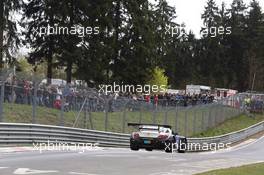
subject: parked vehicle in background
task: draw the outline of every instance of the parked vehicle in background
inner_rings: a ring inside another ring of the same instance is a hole
[[[210,86],[198,85],[186,85],[186,94],[191,94],[189,95],[198,94],[210,94],[211,92],[211,88]]]

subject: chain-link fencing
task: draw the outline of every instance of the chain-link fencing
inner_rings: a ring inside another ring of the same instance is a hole
[[[156,103],[152,101],[147,102],[143,99],[137,99],[124,96],[116,96],[112,94],[108,95],[98,93],[96,89],[85,87],[76,87],[69,85],[53,85],[47,86],[41,83],[41,77],[21,75],[10,76],[13,71],[6,71],[1,73],[1,86],[0,109],[0,122],[32,123],[56,125],[83,128],[96,130],[120,132],[126,133],[130,133],[132,128],[127,128],[127,123],[135,122],[136,123],[161,124],[169,124],[177,132],[187,136],[192,136],[198,134],[223,122],[228,119],[241,114],[245,111],[245,94],[236,95],[219,101],[209,101],[199,100],[194,103],[190,101],[187,103],[178,99],[161,99]],[[252,109],[259,109],[263,112],[263,96],[254,96],[251,101]]]

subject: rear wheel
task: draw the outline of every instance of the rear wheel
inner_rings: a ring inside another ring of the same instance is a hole
[[[138,151],[139,149],[138,145],[130,143],[130,149],[134,151]]]

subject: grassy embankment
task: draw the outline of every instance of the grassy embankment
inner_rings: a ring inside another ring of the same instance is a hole
[[[260,164],[255,164],[238,167],[225,169],[223,169],[211,171],[205,173],[197,174],[198,175],[263,175],[264,171],[264,163],[258,163]]]
[[[156,113],[147,111],[137,111],[133,112],[129,111],[121,112],[112,112],[108,113],[108,131],[118,132],[122,132],[123,128],[123,118],[125,118],[125,123],[132,122],[139,122],[141,117],[141,123],[152,123],[153,119],[158,123],[163,124],[167,117],[167,124],[171,124],[174,130],[175,127],[180,134],[185,135],[199,137],[212,136],[219,135],[242,129],[264,120],[264,115],[257,115],[253,118],[242,115],[228,119],[229,118],[222,118],[219,116],[231,116],[229,115],[235,112],[230,108],[217,108],[213,109],[205,106],[202,108],[194,108],[178,110],[170,110],[166,113],[162,111]],[[28,105],[8,104],[4,104],[4,114],[5,118],[4,122],[31,123],[32,121],[32,107]],[[105,122],[105,112],[91,112],[85,120],[84,113],[81,114],[76,127],[91,129],[91,122],[92,120],[93,129],[100,130],[104,130]],[[36,114],[36,123],[52,125],[59,125],[61,113],[60,110],[42,107],[37,107]],[[66,126],[72,127],[78,112],[69,111],[71,112],[64,112],[64,118]],[[216,119],[219,124],[215,127],[210,129],[206,126],[210,122],[216,122]],[[133,129],[125,127],[125,132],[129,133]],[[209,122],[208,118],[210,110],[213,116]],[[187,125],[183,124],[187,121]],[[177,121],[175,119],[177,115]]]

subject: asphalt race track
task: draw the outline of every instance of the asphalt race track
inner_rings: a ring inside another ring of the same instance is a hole
[[[91,150],[84,152],[64,152],[46,151],[42,153],[35,150],[33,151],[17,152],[0,152],[0,175],[27,174],[50,175],[181,175],[192,174],[209,170],[214,169],[236,166],[264,161],[264,139],[263,137],[253,142],[244,143],[229,150],[221,151],[213,153],[209,152],[199,153],[187,153],[183,154],[175,153],[167,153],[160,151],[155,151],[149,152],[144,150],[136,151],[131,151],[128,149],[103,148],[98,150]]]

